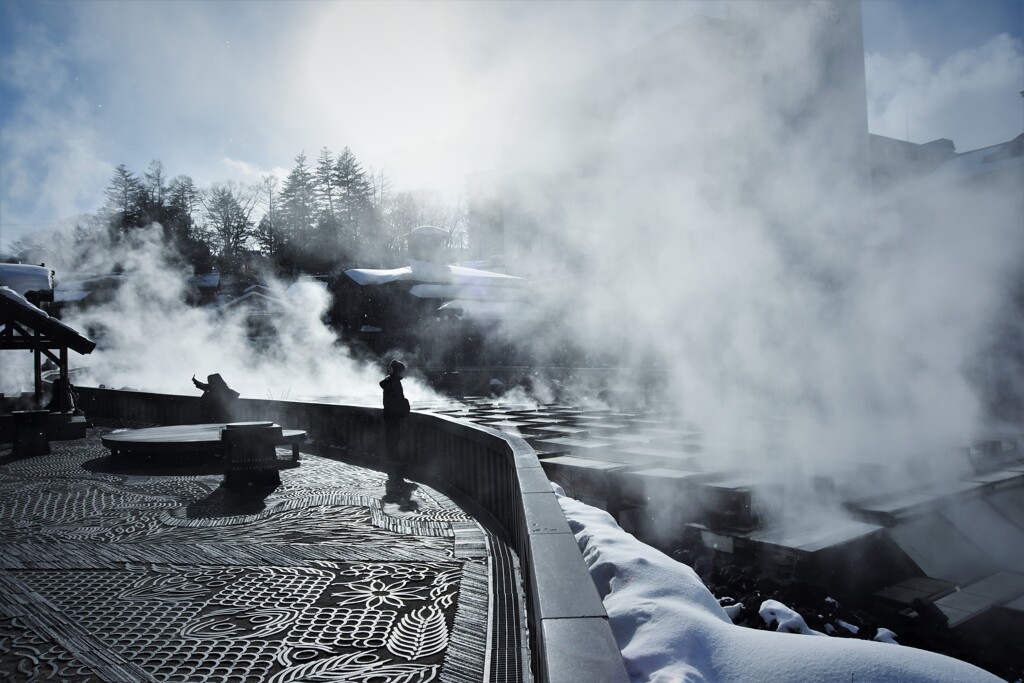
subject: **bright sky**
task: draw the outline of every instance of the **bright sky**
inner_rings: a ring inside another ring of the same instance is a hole
[[[120,163],[141,174],[153,159],[161,159],[168,175],[190,174],[200,187],[221,179],[256,180],[265,172],[284,173],[301,150],[313,161],[323,145],[336,153],[348,145],[367,168],[386,175],[396,189],[436,188],[452,196],[463,189],[468,174],[489,168],[503,117],[511,117],[533,88],[570,81],[698,12],[721,16],[721,2],[355,2],[7,0],[0,4],[0,247],[68,216],[97,209],[114,166]],[[1010,140],[1024,130],[1023,0],[863,0],[871,132],[922,142],[947,136],[963,151]]]

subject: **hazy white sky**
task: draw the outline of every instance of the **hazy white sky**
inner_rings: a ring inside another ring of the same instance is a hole
[[[454,195],[462,190],[467,175],[494,165],[494,146],[506,121],[517,116],[542,89],[573,80],[696,13],[723,14],[722,2],[311,2],[67,1],[9,0],[0,5],[0,247],[67,216],[97,209],[114,166],[120,163],[141,174],[152,159],[161,159],[169,175],[188,174],[201,186],[223,179],[255,180],[267,172],[283,173],[302,150],[313,160],[323,145],[337,152],[348,145],[367,168],[386,175],[398,189],[435,188]],[[869,119],[872,132],[923,142],[939,137],[952,138],[960,151],[1005,141],[1024,131],[1024,60],[1021,43],[1022,0],[864,0],[864,15]]]

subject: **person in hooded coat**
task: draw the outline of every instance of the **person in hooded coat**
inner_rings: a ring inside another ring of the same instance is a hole
[[[405,397],[401,381],[407,368],[400,360],[392,360],[389,365],[390,373],[379,384],[383,391],[383,418],[385,429],[386,453],[389,463],[386,490],[390,493],[396,493],[406,487],[401,460],[401,421],[410,414],[409,402]]]
[[[208,422],[231,422],[234,403],[240,394],[230,388],[219,374],[210,374],[206,383],[197,380],[194,374],[192,380],[195,386],[204,392],[200,399],[202,419]]]

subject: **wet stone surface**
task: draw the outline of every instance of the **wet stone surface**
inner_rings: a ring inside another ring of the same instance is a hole
[[[385,474],[304,453],[300,467],[281,470],[281,486],[235,492],[223,489],[217,466],[167,463],[111,464],[98,436],[109,430],[93,429],[85,440],[53,443],[52,454],[14,461],[7,446],[0,447],[0,679],[7,681],[69,680],[244,681],[354,680],[481,681],[487,645],[488,563],[494,539],[448,498],[425,486],[418,486],[405,500],[384,503]]]

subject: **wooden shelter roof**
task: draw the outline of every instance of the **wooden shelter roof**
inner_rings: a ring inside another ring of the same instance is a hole
[[[82,354],[90,354],[97,344],[69,326],[51,316],[8,287],[0,287],[0,349],[6,350],[17,349],[25,349],[34,350],[68,348]]]

